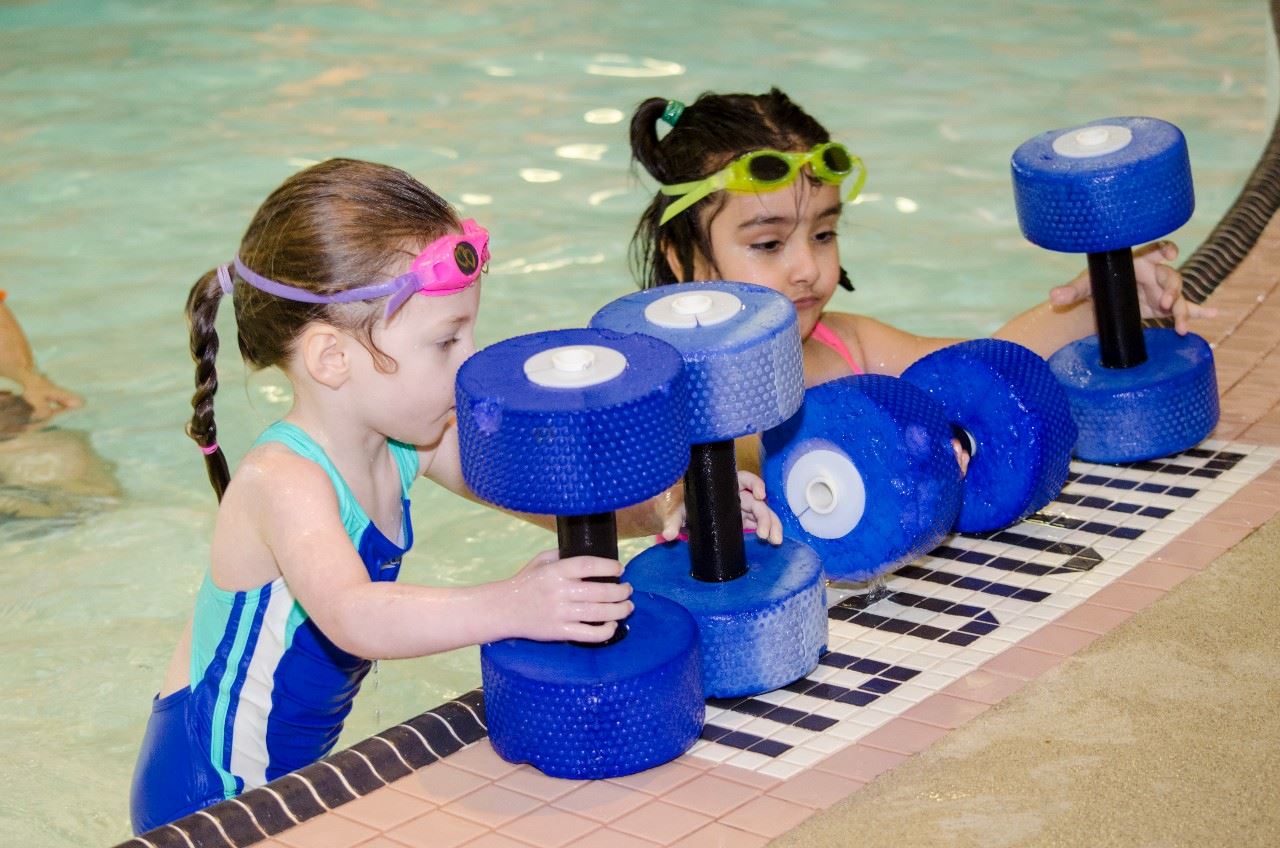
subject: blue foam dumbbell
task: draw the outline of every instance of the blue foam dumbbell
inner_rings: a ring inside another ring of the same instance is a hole
[[[770,501],[783,523],[786,537],[801,540],[817,552],[829,578],[859,582],[875,579],[932,549],[949,533],[960,510],[962,498],[961,476],[951,444],[951,428],[941,406],[916,385],[884,374],[843,377],[809,388],[802,410],[781,425],[763,433],[763,474]]]
[[[1218,397],[1211,352],[1204,340],[1195,335],[1178,336],[1170,329],[1142,327],[1131,247],[1167,234],[1188,221],[1195,205],[1186,139],[1176,126],[1154,118],[1125,117],[1099,120],[1083,126],[1045,132],[1023,143],[1013,154],[1011,165],[1017,214],[1024,234],[1033,243],[1055,251],[1087,253],[1098,335],[1072,343],[1050,357],[1049,364],[1067,392],[1079,433],[1074,454],[1083,459],[1098,462],[1129,462],[1162,456],[1192,447],[1209,434],[1218,420]]]
[[[1067,395],[1044,359],[1026,347],[1009,341],[986,338],[966,341],[935,351],[912,364],[901,376],[939,402],[953,430],[966,444],[970,457],[963,483],[963,502],[953,527],[962,532],[986,532],[1012,525],[1049,503],[1061,490],[1068,476],[1070,456],[1078,436]]]
[[[582,329],[539,333],[501,341],[473,355],[459,370],[455,391],[463,478],[478,496],[512,510],[556,515],[560,554],[618,557],[615,510],[658,494],[679,478],[688,460],[685,436],[686,393],[681,355],[655,338]],[[481,664],[490,741],[499,755],[513,762],[526,762],[553,776],[587,779],[625,775],[665,762],[685,751],[700,735],[705,713],[697,629],[688,612],[672,600],[636,590],[635,611],[606,646],[510,639],[481,646]]]
[[[702,642],[704,686],[709,697],[732,697],[760,693],[788,683],[812,671],[826,645],[827,619],[822,567],[813,550],[790,542],[778,548],[757,539],[743,539],[733,438],[770,429],[793,414],[804,400],[802,354],[794,308],[786,297],[764,287],[732,282],[697,282],[633,293],[604,306],[591,320],[591,327],[655,336],[675,346],[684,357],[689,384],[690,460],[684,483],[690,540],[656,545],[629,562],[627,576],[634,586],[680,601],[696,618]]]

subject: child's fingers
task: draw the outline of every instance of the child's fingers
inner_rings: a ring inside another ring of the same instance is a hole
[[[602,603],[580,604],[574,605],[571,609],[570,620],[576,622],[598,623],[608,621],[617,621],[627,618],[634,610],[634,605],[630,600],[614,603]]]
[[[769,541],[774,544],[780,544],[782,537],[781,522],[774,511],[763,501],[751,499],[746,493],[742,493],[742,515],[745,530],[754,530],[758,538]]]
[[[575,582],[569,595],[575,603],[618,603],[626,601],[632,594],[632,588],[629,583],[621,582],[616,583],[612,582],[582,580]]]
[[[1144,258],[1154,262],[1171,262],[1177,259],[1179,253],[1179,249],[1176,243],[1170,240],[1157,240],[1134,250],[1135,258]]]
[[[1062,306],[1068,306],[1088,298],[1090,294],[1090,285],[1087,269],[1069,283],[1050,289],[1050,302],[1055,305]]]
[[[619,625],[616,620],[610,620],[599,624],[594,624],[583,622],[575,622],[567,624],[562,631],[562,638],[572,641],[588,643],[604,642],[611,638]]]
[[[763,481],[760,477],[753,473],[745,471],[737,471],[737,477],[740,490],[749,492],[757,498],[761,500],[765,499],[766,493],[765,486]]]
[[[679,535],[683,522],[683,509],[666,517],[660,534],[665,541],[670,541],[676,539]]]
[[[1180,299],[1182,288],[1182,279],[1180,274],[1170,266],[1162,265],[1157,268],[1156,278],[1161,290],[1160,301],[1161,308],[1166,311],[1173,311],[1176,301]]]
[[[560,561],[564,576],[578,579],[598,577],[619,577],[622,572],[622,566],[618,561],[594,556],[576,556]]]
[[[780,544],[782,540],[782,530],[781,521],[773,511],[765,506],[765,515],[761,517],[757,526],[757,536],[761,539],[776,545]]]
[[[529,563],[530,566],[541,566],[558,561],[560,559],[558,550],[551,549],[539,552]]]
[[[1216,308],[1193,303],[1187,301],[1187,310],[1189,318],[1212,318],[1219,316],[1219,310]]]

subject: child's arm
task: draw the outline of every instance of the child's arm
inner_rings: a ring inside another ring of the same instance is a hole
[[[844,313],[824,313],[822,321],[842,338],[866,373],[898,376],[915,361],[931,352],[961,341],[962,339],[919,336],[889,325],[867,316]]]
[[[1098,332],[1092,306],[1089,274],[1087,268],[1070,282],[1051,290],[1049,299],[1014,317],[994,333],[993,337],[1017,342],[1047,358],[1066,344]],[[920,357],[961,340],[914,335],[865,316],[842,313],[826,313],[823,317],[825,323],[838,333],[860,359],[866,372],[897,376]],[[1186,333],[1189,319],[1214,316],[1217,310],[1188,302],[1183,296],[1181,275],[1165,262],[1176,260],[1178,249],[1172,242],[1157,242],[1134,251],[1134,264],[1142,317],[1173,317],[1178,333]]]
[[[508,580],[458,588],[441,588],[389,582],[372,582],[342,526],[337,499],[326,473],[312,462],[276,451],[257,460],[258,473],[238,474],[236,482],[246,486],[229,505],[233,493],[230,487],[223,505],[256,522],[259,533],[294,596],[328,638],[345,651],[369,659],[420,656],[504,638],[563,639],[592,642],[606,640],[632,608],[629,584],[591,581],[584,578],[621,576],[620,563],[591,556],[559,560],[554,552],[541,553]],[[221,552],[233,557],[235,550],[220,551],[215,544],[215,569]]]
[[[992,335],[1020,343],[1047,358],[1066,344],[1098,332],[1092,304],[1090,277],[1087,268],[1069,282],[1050,291],[1050,299],[1015,317]],[[1134,250],[1134,268],[1142,318],[1171,317],[1178,334],[1187,333],[1189,319],[1215,316],[1216,309],[1191,303],[1183,296],[1181,274],[1167,263],[1176,260],[1179,250],[1174,243],[1162,240]]]

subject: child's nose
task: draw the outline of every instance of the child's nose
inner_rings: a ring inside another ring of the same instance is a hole
[[[802,284],[809,284],[816,281],[819,270],[815,254],[811,247],[807,245],[798,246],[794,252],[791,264],[791,275],[793,283]]]

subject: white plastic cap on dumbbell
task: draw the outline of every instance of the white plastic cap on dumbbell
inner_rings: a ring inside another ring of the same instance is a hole
[[[816,537],[826,539],[841,538],[853,530],[860,522],[866,507],[866,489],[861,474],[847,456],[834,450],[816,449],[803,454],[791,466],[784,481],[784,496],[790,509],[804,530]]]
[[[627,368],[627,359],[622,353],[614,349],[595,345],[570,345],[544,350],[528,358],[523,365],[524,375],[535,385],[552,388],[579,388],[602,384],[619,376]]]
[[[1076,128],[1065,132],[1052,141],[1053,150],[1060,155],[1069,158],[1090,158],[1105,155],[1123,149],[1131,143],[1133,136],[1132,131],[1127,127],[1109,124],[1098,124]]]
[[[742,301],[731,293],[710,289],[704,289],[674,294],[651,302],[644,310],[644,317],[649,323],[666,328],[690,328],[720,324],[732,318],[744,309]]]

